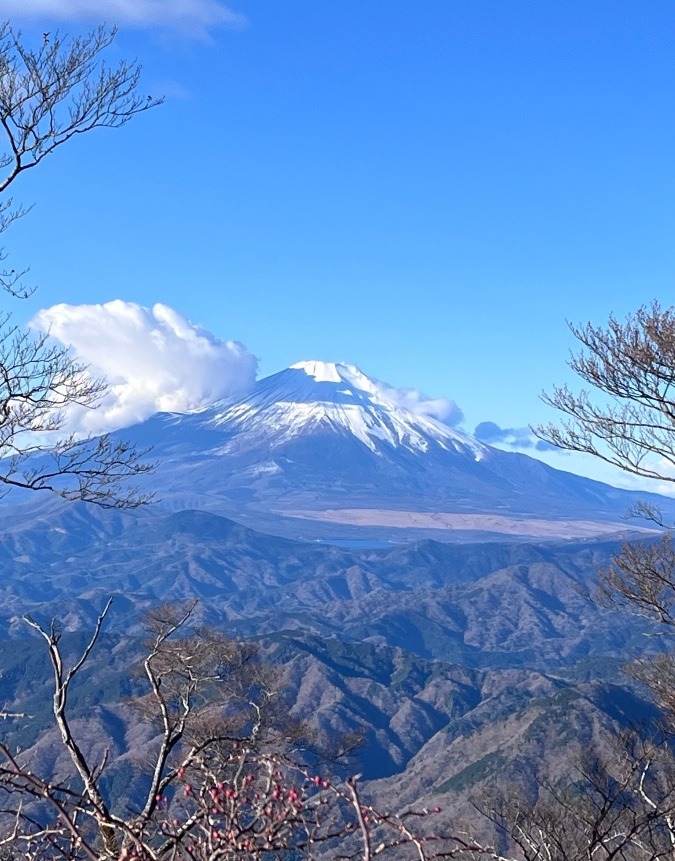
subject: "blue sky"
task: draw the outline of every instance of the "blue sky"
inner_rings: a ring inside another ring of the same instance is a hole
[[[259,358],[262,376],[305,358],[352,362],[380,380],[454,400],[464,413],[466,431],[487,420],[507,429],[554,418],[538,397],[541,390],[571,379],[564,365],[573,341],[564,321],[602,323],[612,311],[620,317],[655,298],[672,305],[675,264],[675,113],[673,108],[675,9],[670,3],[581,0],[334,0],[238,0],[230,5],[207,0],[0,0],[0,13],[29,34],[59,29],[76,33],[102,20],[121,26],[112,56],[137,57],[144,67],[142,91],[167,97],[165,105],[137,118],[122,130],[93,132],[65,147],[14,187],[16,197],[37,205],[4,239],[13,267],[29,263],[37,294],[13,310],[21,321],[58,302],[76,306],[119,299],[149,307],[162,302],[224,340],[235,338]]]

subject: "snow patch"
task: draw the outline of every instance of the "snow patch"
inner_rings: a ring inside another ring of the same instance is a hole
[[[318,361],[302,361],[292,365],[291,368],[303,370],[307,375],[312,377],[318,382],[341,382],[341,378],[335,363],[330,363]]]

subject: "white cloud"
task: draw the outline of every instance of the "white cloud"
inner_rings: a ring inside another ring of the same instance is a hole
[[[94,23],[105,21],[110,24],[140,28],[151,27],[180,30],[197,38],[208,38],[211,29],[219,27],[239,27],[245,24],[245,17],[217,0],[0,0],[0,18],[13,17],[28,20],[38,19],[41,26],[47,21],[88,21]]]
[[[383,382],[374,380],[379,396],[384,400],[396,406],[402,407],[416,415],[437,420],[452,426],[459,424],[463,419],[463,413],[455,402],[447,398],[436,398],[430,397],[417,390],[409,388],[395,388]]]
[[[109,389],[97,410],[74,408],[68,417],[69,428],[78,432],[99,433],[140,421],[159,411],[189,412],[246,390],[255,382],[258,360],[236,341],[222,341],[168,306],[158,303],[150,309],[131,302],[116,300],[101,305],[56,305],[39,312],[30,323],[31,329],[46,331],[63,344],[70,347],[77,359],[90,366],[91,373],[108,379]]]

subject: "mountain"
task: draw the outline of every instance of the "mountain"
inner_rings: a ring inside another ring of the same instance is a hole
[[[339,436],[346,441],[357,441],[373,454],[391,458],[392,453],[425,454],[437,449],[455,452],[478,462],[490,454],[487,446],[432,419],[414,414],[386,397],[386,390],[365,375],[354,365],[310,361],[298,363],[281,372],[260,381],[253,392],[244,400],[224,408],[213,420],[214,425],[236,430],[239,446],[259,447],[263,441],[275,449],[301,438],[330,434]]]
[[[525,455],[497,450],[429,416],[417,413],[393,389],[366,376],[354,365],[306,361],[259,381],[247,395],[189,415],[161,414],[120,434],[141,445],[152,444],[160,467],[152,480],[164,506],[174,509],[199,508],[227,515],[258,528],[286,536],[328,539],[360,536],[396,540],[403,536],[438,536],[446,540],[493,535],[556,537],[588,536],[626,530],[625,511],[644,496],[554,469]],[[675,502],[652,497],[668,511],[675,513]]]
[[[337,547],[317,542],[303,542],[267,535],[206,511],[108,511],[81,504],[57,502],[20,524],[0,524],[0,570],[2,574],[2,600],[0,604],[0,640],[28,633],[21,617],[27,613],[47,621],[54,616],[70,631],[90,631],[108,596],[118,596],[106,630],[133,632],[143,610],[163,603],[199,599],[201,621],[240,636],[258,636],[291,629],[356,643],[370,641],[407,650],[427,659],[440,659],[471,667],[553,669],[592,657],[623,654],[644,641],[645,624],[598,607],[592,596],[595,571],[606,566],[621,544],[615,541],[571,541],[534,544],[525,542],[443,543],[427,540],[377,548]]]
[[[106,784],[113,797],[127,801],[141,785],[138,764],[153,741],[151,728],[141,726],[127,699],[142,692],[142,674],[131,671],[145,650],[141,620],[144,611],[163,603],[199,599],[195,620],[236,637],[252,637],[283,674],[284,700],[292,716],[309,721],[320,741],[329,744],[339,733],[363,733],[348,773],[363,773],[363,788],[385,806],[395,808],[404,803],[443,807],[450,828],[459,812],[471,822],[470,798],[517,784],[543,766],[552,779],[573,770],[576,745],[595,750],[613,727],[652,720],[655,712],[617,668],[631,656],[663,645],[648,622],[599,605],[593,598],[595,571],[606,566],[621,544],[611,541],[441,543],[428,540],[377,548],[339,547],[266,535],[209,512],[146,510],[123,512],[51,500],[24,517],[0,520],[0,566],[3,598],[0,604],[0,701],[32,717],[3,722],[3,741],[21,747],[35,769],[49,773],[63,766],[56,729],[50,726],[51,676],[43,643],[21,619],[27,613],[46,625],[54,617],[64,633],[60,644],[69,660],[82,651],[108,596],[116,596],[102,638],[72,692],[69,705],[79,741],[94,759],[112,750]]]

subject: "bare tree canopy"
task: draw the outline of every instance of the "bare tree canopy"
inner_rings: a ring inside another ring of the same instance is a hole
[[[655,301],[640,308],[622,322],[611,316],[606,326],[569,326],[582,349],[571,357],[569,365],[591,389],[573,393],[568,386],[556,387],[542,398],[566,417],[559,425],[551,424],[533,429],[539,437],[561,448],[591,454],[628,472],[646,478],[675,483],[675,307],[664,309]],[[669,533],[640,545],[630,542],[625,544],[607,569],[600,573],[599,598],[661,624],[663,630],[672,633],[675,626],[675,548]],[[664,698],[663,686],[655,683],[656,675],[675,677],[675,656],[668,653],[660,661],[657,674],[652,664],[636,673],[650,686],[671,724],[675,725],[675,701]],[[653,519],[663,526],[659,513],[649,504],[639,504],[633,512]]]
[[[672,634],[675,628],[675,549],[670,535],[666,534],[657,541],[644,544],[626,543],[607,569],[602,572],[600,598],[616,605],[629,609],[634,613],[661,624]]]
[[[58,438],[65,426],[68,409],[76,405],[95,408],[106,389],[104,381],[93,378],[83,366],[74,361],[68,350],[53,344],[48,337],[27,334],[11,324],[9,314],[0,315],[0,482],[9,487],[51,491],[67,499],[88,501],[109,507],[140,505],[146,498],[127,482],[151,468],[143,459],[143,453],[124,443],[115,443],[106,437],[90,440],[72,437]],[[29,210],[8,196],[8,189],[24,171],[34,168],[68,140],[100,127],[118,127],[162,101],[137,94],[140,68],[136,63],[122,62],[110,68],[101,56],[115,39],[115,31],[100,27],[86,36],[67,39],[57,33],[44,33],[37,47],[32,47],[7,23],[0,25],[0,123],[5,139],[0,148],[0,234]],[[4,250],[0,252],[0,287],[14,297],[25,297],[33,291],[22,282],[27,270],[8,269]]]
[[[109,600],[99,617],[92,636],[82,650],[70,659],[62,652],[60,631],[54,624],[44,628],[28,617],[25,621],[45,640],[53,673],[53,720],[70,765],[62,775],[38,773],[29,754],[13,751],[0,742],[0,857],[33,861],[230,861],[268,861],[285,858],[330,861],[385,859],[500,859],[493,849],[462,832],[441,833],[434,828],[440,808],[409,808],[389,813],[362,799],[358,775],[337,781],[302,758],[305,739],[285,708],[274,708],[280,695],[278,674],[260,662],[255,645],[230,641],[217,632],[190,628],[195,605],[162,607],[148,615],[146,652],[137,665],[145,690],[127,703],[145,724],[159,730],[147,758],[136,761],[148,778],[141,798],[106,799],[103,779],[116,761],[111,738],[101,761],[94,761],[79,738],[83,727],[70,720],[68,702],[71,683],[86,667],[111,605]]]
[[[591,454],[632,474],[667,481],[675,481],[675,318],[675,308],[662,309],[658,302],[652,302],[622,322],[611,316],[606,326],[596,326],[590,323],[580,327],[570,324],[570,329],[581,345],[581,350],[572,356],[569,365],[590,388],[575,393],[567,386],[557,387],[542,396],[545,402],[562,413],[564,417],[560,424],[553,423],[534,428],[534,432],[543,440],[563,449]]]
[[[511,846],[510,852],[523,861],[647,861],[672,859],[675,846],[675,793],[673,780],[675,764],[667,740],[645,741],[630,734],[616,739],[615,749],[608,751],[604,762],[586,753],[576,766],[576,779],[573,784],[559,785],[540,780],[536,797],[518,790],[508,797],[499,797],[479,808],[495,825]]]
[[[87,36],[65,39],[58,32],[44,34],[39,47],[31,49],[7,22],[0,26],[0,121],[5,137],[0,156],[0,195],[4,194],[21,173],[38,165],[44,158],[73,137],[100,127],[119,127],[129,121],[134,115],[158,104],[162,101],[136,93],[141,69],[137,64],[124,62],[113,68],[107,66],[100,56],[113,42],[117,30],[100,27]],[[25,213],[26,209],[7,197],[0,202],[0,233]],[[18,286],[23,273],[11,269],[0,272],[0,287],[24,296],[27,290]]]

